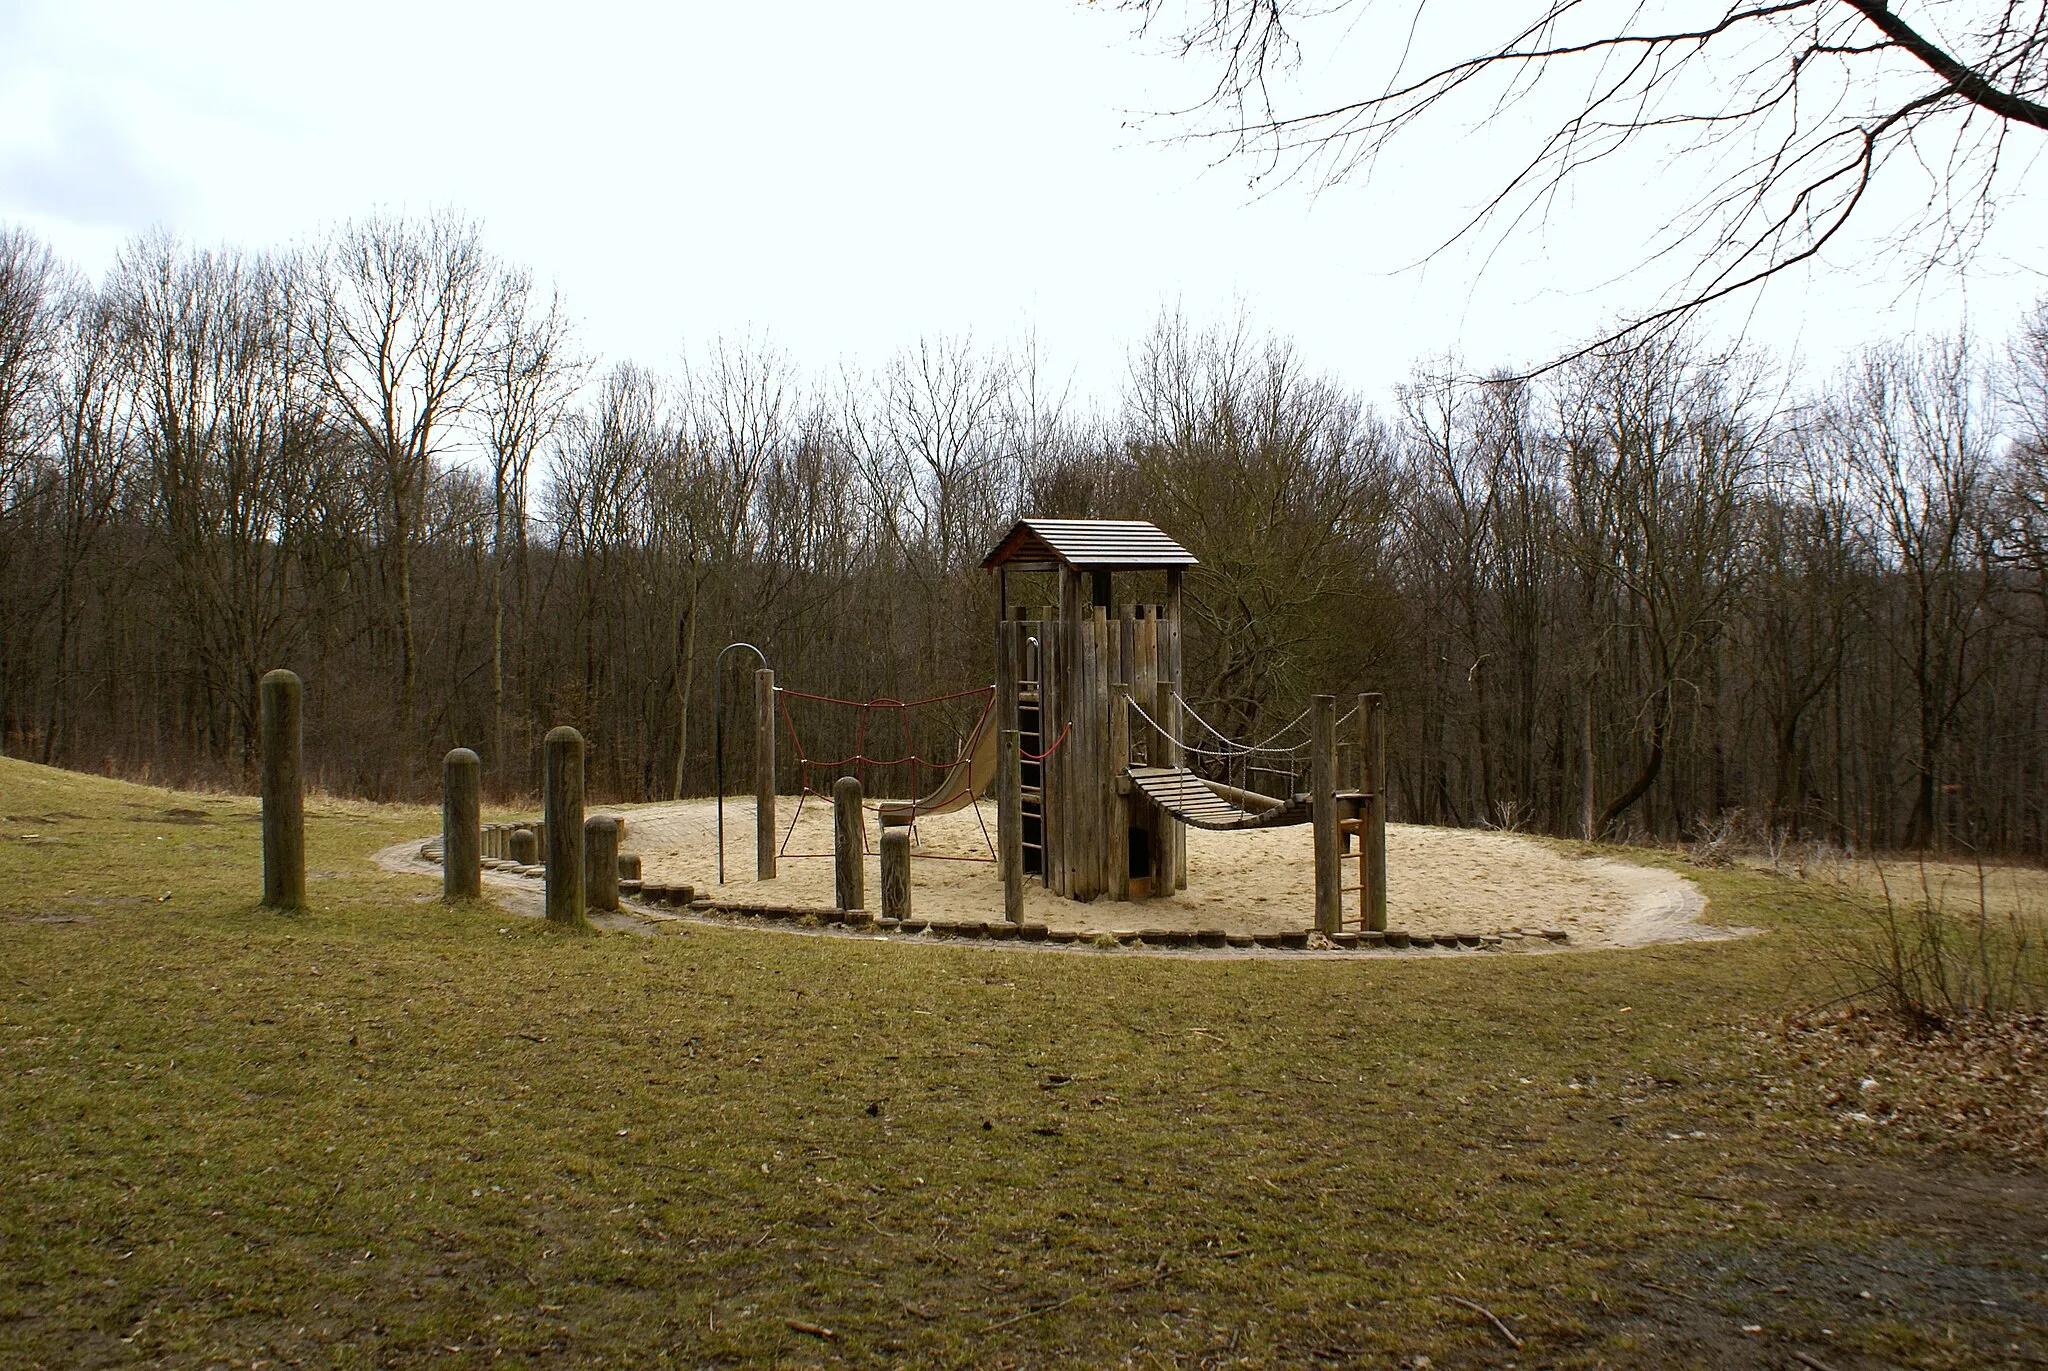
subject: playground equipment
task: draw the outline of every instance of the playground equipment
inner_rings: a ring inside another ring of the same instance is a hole
[[[996,685],[918,701],[833,699],[778,687],[765,664],[756,673],[756,878],[773,879],[777,854],[775,772],[777,732],[787,732],[800,775],[800,801],[825,792],[812,782],[854,769],[910,767],[912,794],[923,769],[939,773],[939,783],[921,798],[876,804],[884,832],[966,807],[994,787],[998,813],[995,857],[1005,886],[1004,921],[1023,924],[1023,882],[1036,875],[1048,891],[1076,900],[1130,901],[1172,893],[1187,886],[1186,827],[1228,831],[1314,824],[1317,930],[1334,935],[1344,928],[1343,895],[1356,891],[1361,932],[1385,930],[1384,756],[1379,695],[1361,695],[1355,711],[1338,718],[1333,696],[1320,695],[1275,737],[1253,745],[1236,742],[1192,711],[1182,694],[1182,580],[1195,557],[1148,521],[1023,519],[1008,531],[981,564],[997,576]],[[937,762],[917,752],[907,712],[979,697],[982,708],[952,761]],[[788,703],[794,700],[861,710],[847,756],[809,756]],[[1163,576],[1164,601],[1125,604],[1112,616],[1117,575]],[[1012,576],[1052,575],[1056,604],[1011,604]],[[901,738],[886,756],[870,752],[869,715],[894,710]],[[842,867],[863,855],[866,831],[841,820],[834,852]],[[720,878],[723,882],[723,720],[719,733]],[[1355,715],[1360,730],[1357,745],[1339,751],[1337,731]],[[1342,862],[1356,839],[1357,885],[1345,885]],[[1267,794],[1253,782],[1280,783],[1281,795]],[[1307,720],[1308,736],[1283,744]]]
[[[1310,701],[1311,737],[1300,745],[1238,744],[1189,710],[1182,693],[1182,576],[1198,560],[1150,522],[1020,519],[983,560],[998,577],[997,691],[999,829],[1008,918],[1020,918],[1022,877],[1038,874],[1048,889],[1077,900],[1133,900],[1186,888],[1185,827],[1232,830],[1315,824],[1316,926],[1327,934],[1344,927],[1342,857],[1351,837],[1359,837],[1359,922],[1366,931],[1385,927],[1383,765],[1378,695],[1359,697],[1360,742],[1348,786],[1340,788],[1334,696]],[[1116,575],[1164,574],[1164,603],[1127,603],[1112,617]],[[1057,605],[1011,605],[1010,577],[1030,572],[1056,577]],[[1189,767],[1191,755],[1204,762],[1241,768],[1244,786],[1217,780]],[[1249,784],[1258,774],[1285,779],[1284,796],[1269,796]],[[1214,741],[1196,744],[1186,736],[1189,723],[1199,724]]]
[[[1002,727],[1018,731],[1018,835],[1022,875],[1039,875],[1048,890],[1078,900],[1169,894],[1186,885],[1186,855],[1173,814],[1155,803],[1134,804],[1126,769],[1135,761],[1177,771],[1185,764],[1179,741],[1182,575],[1197,559],[1148,521],[1019,520],[982,561],[998,577],[997,711]],[[1163,572],[1166,602],[1127,605],[1111,619],[1115,576]],[[1056,605],[1011,605],[1011,578],[1029,572],[1056,577]],[[1132,736],[1131,700],[1159,725]]]
[[[774,879],[779,857],[844,857],[839,853],[788,852],[787,843],[806,802],[830,799],[838,778],[855,772],[858,779],[901,770],[913,798],[870,802],[883,828],[914,825],[917,819],[956,812],[982,798],[996,776],[996,736],[992,724],[995,687],[983,686],[918,700],[887,698],[854,700],[803,692],[776,684],[774,671],[764,666],[755,671],[755,777],[757,880]],[[792,707],[853,712],[850,751],[828,757],[811,753]],[[956,733],[953,757],[926,756],[916,744],[911,718],[922,711],[972,710],[972,721],[963,734]],[[784,829],[778,829],[776,773],[779,736],[787,739],[791,763],[798,774],[798,808]],[[719,882],[724,884],[724,764],[722,711],[714,706],[718,822]],[[894,727],[870,728],[872,718],[890,719]],[[938,779],[927,793],[917,794],[933,775]]]

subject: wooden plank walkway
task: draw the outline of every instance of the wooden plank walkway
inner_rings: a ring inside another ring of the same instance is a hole
[[[1199,776],[1185,768],[1134,766],[1127,769],[1131,780],[1146,796],[1184,825],[1211,831],[1245,830],[1306,824],[1311,818],[1310,796],[1298,796],[1268,811],[1256,812],[1238,807],[1220,796]]]

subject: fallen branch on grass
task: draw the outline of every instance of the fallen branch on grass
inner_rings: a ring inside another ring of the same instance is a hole
[[[1491,1311],[1473,1301],[1458,1296],[1443,1296],[1447,1301],[1479,1313],[1488,1319],[1513,1348],[1520,1350],[1523,1346],[1523,1340],[1510,1330],[1504,1322]]]
[[[1070,1296],[1059,1301],[1028,1309],[1018,1314],[989,1325],[983,1332],[989,1333],[1039,1315],[1050,1312],[1073,1302],[1079,1296]]]

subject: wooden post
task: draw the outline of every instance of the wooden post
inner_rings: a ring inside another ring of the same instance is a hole
[[[1387,797],[1383,695],[1376,692],[1359,695],[1361,789],[1370,795],[1364,806],[1360,851],[1361,863],[1361,908],[1363,928],[1367,931],[1386,930],[1386,835]]]
[[[777,874],[777,860],[775,748],[775,688],[773,670],[764,668],[756,670],[756,706],[755,760],[757,880],[773,880]]]
[[[536,865],[539,861],[538,838],[531,828],[522,827],[511,830],[508,853],[511,861],[522,866]]]
[[[1108,756],[1104,790],[1106,803],[1105,862],[1108,892],[1112,901],[1130,900],[1130,803],[1127,771],[1130,753],[1130,687],[1127,681],[1111,682],[1108,697]]]
[[[1314,899],[1315,927],[1326,935],[1341,931],[1341,860],[1336,809],[1335,696],[1319,694],[1311,698],[1312,751],[1311,766],[1315,894]]]
[[[545,911],[550,922],[570,926],[584,925],[584,740],[576,728],[559,726],[549,731],[544,740],[543,782]]]
[[[912,912],[912,896],[910,862],[910,833],[907,826],[885,826],[880,833],[880,878],[881,916],[886,919],[910,920]]]
[[[302,683],[298,676],[287,669],[269,671],[260,682],[260,708],[263,875],[263,905],[286,911],[306,908],[302,765]]]
[[[608,816],[592,816],[584,822],[584,872],[586,905],[593,909],[615,911],[619,908],[619,821]]]
[[[480,759],[473,750],[458,747],[448,752],[444,759],[442,855],[444,900],[475,899],[481,896],[482,831],[480,825]]]
[[[1023,880],[1021,753],[1021,733],[1015,727],[1000,730],[998,742],[998,832],[999,862],[1004,888],[1004,917],[1009,923],[1023,923]]]
[[[1178,693],[1182,683],[1183,595],[1183,568],[1173,567],[1168,569],[1167,640],[1160,669],[1163,680],[1170,680],[1173,691]],[[1176,833],[1173,848],[1172,880],[1169,890],[1185,889],[1188,883],[1188,848],[1185,829]],[[1177,701],[1172,710],[1160,717],[1160,722],[1172,730],[1176,738],[1185,737]],[[1182,765],[1179,748],[1175,748],[1176,765]]]
[[[835,908],[846,911],[864,909],[864,820],[861,783],[855,777],[841,777],[835,781],[833,789],[834,823],[834,884]]]
[[[1177,684],[1167,673],[1167,665],[1162,644],[1159,680],[1155,688],[1155,701],[1152,716],[1159,726],[1158,737],[1153,754],[1155,765],[1178,768],[1184,765]],[[1154,855],[1153,895],[1170,895],[1183,884],[1185,831],[1178,821],[1166,815],[1159,827],[1160,840]]]

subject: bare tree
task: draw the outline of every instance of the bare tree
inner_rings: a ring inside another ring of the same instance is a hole
[[[50,696],[42,760],[50,764],[64,735],[73,642],[82,609],[79,581],[97,542],[116,512],[131,450],[125,431],[129,411],[122,392],[120,320],[113,304],[104,295],[75,286],[66,306],[60,369],[48,407],[55,419],[56,437],[49,474],[55,489],[55,556],[44,569],[54,602],[55,645],[52,655],[55,687]]]
[[[376,216],[348,224],[329,241],[319,261],[320,293],[314,323],[326,388],[339,418],[354,428],[381,496],[396,610],[400,660],[398,715],[409,725],[414,720],[418,657],[412,577],[414,545],[434,462],[458,436],[458,421],[475,401],[492,360],[500,303],[497,263],[482,249],[475,223],[443,213],[420,222]]]
[[[1597,669],[1624,706],[1627,735],[1640,746],[1619,789],[1593,819],[1591,833],[1604,832],[1648,795],[1666,765],[1682,696],[1696,695],[1746,568],[1744,512],[1766,439],[1769,414],[1760,414],[1760,378],[1738,360],[1697,357],[1685,339],[1606,350],[1584,360],[1568,380],[1564,442],[1574,548],[1600,640]]]
[[[1967,254],[2039,145],[2008,150],[2008,136],[2048,129],[2048,9],[2038,0],[1994,0],[1919,6],[1920,18],[1888,0],[1560,0],[1485,9],[1419,0],[1404,13],[1379,13],[1365,0],[1123,0],[1145,29],[1170,32],[1178,54],[1215,64],[1200,136],[1259,159],[1264,172],[1327,183],[1367,176],[1393,142],[1424,122],[1485,124],[1490,145],[1510,144],[1509,170],[1444,240],[1517,233],[1556,211],[1568,182],[1595,165],[1629,152],[1696,167],[1700,192],[1643,264],[1682,263],[1664,298],[1585,351],[1648,325],[1663,324],[1814,258],[1872,203],[1880,179],[1922,206],[1903,234],[1932,260]],[[1303,50],[1296,33],[1306,33],[1322,64],[1345,41],[1358,64],[1350,92],[1324,104],[1281,94]]]
[[[536,297],[530,273],[516,268],[503,273],[485,365],[481,372],[476,413],[491,465],[490,606],[491,619],[492,765],[501,764],[506,750],[505,623],[509,561],[524,554],[529,472],[536,453],[553,437],[589,367],[572,352],[569,322],[558,293],[543,302]]]
[[[717,340],[685,368],[681,441],[672,445],[657,486],[657,550],[674,577],[668,602],[676,625],[673,685],[676,704],[676,759],[671,793],[679,799],[686,786],[691,706],[697,679],[700,633],[707,590],[714,572],[767,561],[766,571],[793,571],[804,563],[796,557],[777,562],[759,557],[760,544],[773,534],[756,515],[756,501],[771,473],[797,447],[801,396],[790,358],[765,339]],[[765,586],[759,600],[773,601],[775,589]]]
[[[308,327],[304,277],[296,261],[188,250],[168,237],[152,236],[129,246],[107,287],[122,332],[124,383],[132,395],[135,450],[148,482],[153,519],[169,560],[169,584],[201,683],[209,717],[222,710],[220,751],[238,740],[245,761],[254,756],[260,675],[286,655],[306,628],[294,594],[294,560],[333,468],[323,451],[328,434]],[[83,391],[71,407],[82,415]]]
[[[1203,331],[1167,314],[1135,351],[1127,388],[1124,445],[1144,508],[1175,532],[1202,563],[1188,583],[1186,612],[1199,637],[1190,645],[1189,682],[1220,709],[1222,726],[1249,735],[1321,668],[1332,642],[1354,641],[1355,615],[1380,542],[1393,527],[1388,444],[1355,399],[1329,378],[1311,375],[1290,346],[1275,338],[1256,339],[1243,321]]]
[[[59,388],[64,315],[70,275],[49,248],[23,229],[0,226],[0,581],[26,542],[20,524],[34,507],[41,482],[40,468],[57,419],[49,401]],[[27,607],[11,596],[0,596],[0,738],[15,717],[11,685],[26,668],[22,658],[27,631]]]
[[[1993,625],[1983,611],[1992,591],[1990,525],[1993,479],[1982,401],[1964,344],[1942,340],[1920,355],[1898,347],[1874,349],[1863,359],[1822,437],[1856,484],[1870,555],[1898,589],[1881,604],[1877,627],[1910,684],[1912,807],[1903,838],[1911,846],[1926,846],[1941,836],[1943,823],[1938,803],[1952,730],[1964,706],[1996,663],[1988,648]]]

